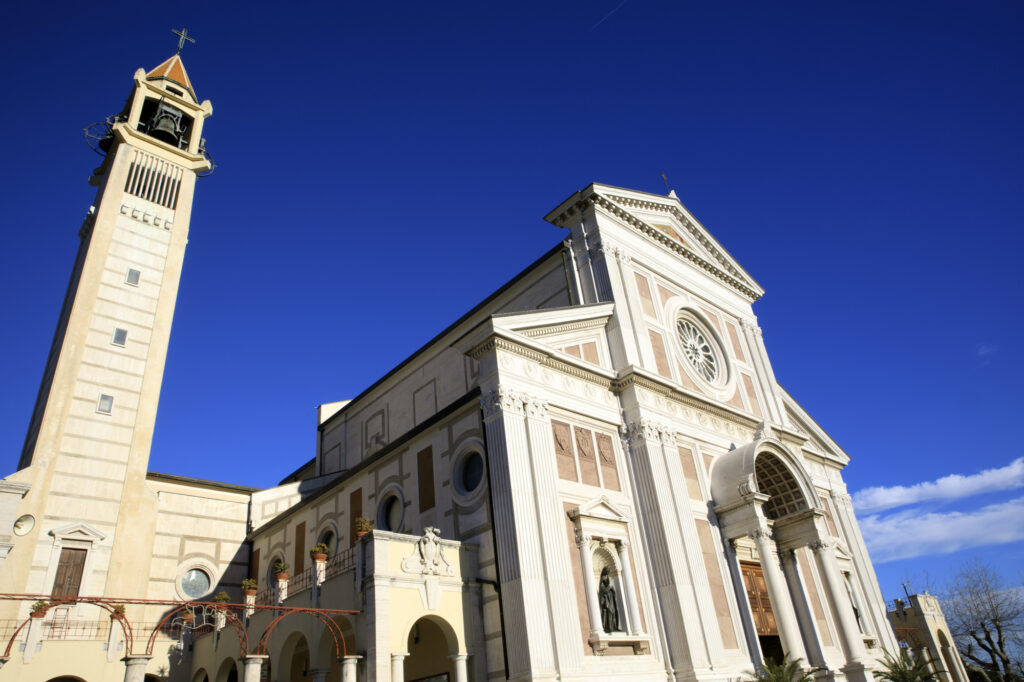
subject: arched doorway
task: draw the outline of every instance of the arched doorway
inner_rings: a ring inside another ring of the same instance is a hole
[[[209,682],[209,675],[205,669],[199,669],[192,678],[192,682]]]
[[[415,621],[407,637],[407,650],[409,654],[404,663],[404,681],[409,682],[446,682],[457,679],[453,661],[449,656],[458,653],[458,641],[454,631],[448,623],[442,619],[434,616],[427,616]]]
[[[279,658],[280,668],[274,668],[281,670],[282,675],[279,679],[288,682],[307,682],[306,673],[310,668],[310,652],[308,643],[304,635],[298,632],[294,632],[286,639]]]
[[[951,645],[949,640],[943,631],[938,630],[938,641],[941,655],[945,665],[945,669],[949,677],[952,682],[963,682],[959,674],[959,670],[955,663],[951,653]]]
[[[227,658],[222,663],[218,669],[216,677],[216,682],[239,682],[239,677],[237,665],[233,658]]]
[[[323,627],[313,661],[313,667],[329,671],[326,678],[326,682],[340,682],[342,674],[342,663],[338,658],[338,654],[342,655],[351,654],[355,651],[355,632],[350,622],[344,616],[338,615],[333,617],[333,621],[338,625],[344,639],[343,645],[339,647],[340,651],[336,651],[336,642],[331,630],[327,627]]]

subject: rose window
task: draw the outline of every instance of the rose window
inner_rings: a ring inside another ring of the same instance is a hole
[[[705,333],[689,320],[681,318],[677,323],[677,329],[684,357],[697,372],[708,382],[715,382],[719,376],[719,364],[712,345]]]

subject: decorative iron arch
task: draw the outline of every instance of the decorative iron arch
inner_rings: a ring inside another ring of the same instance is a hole
[[[296,608],[279,614],[266,626],[257,644],[255,655],[267,655],[267,645],[271,634],[281,621],[289,616],[297,614],[304,614],[313,616],[323,623],[331,634],[333,639],[336,658],[340,661],[347,653],[347,647],[344,639],[344,635],[339,624],[321,610],[317,609]]]
[[[117,609],[114,602],[99,598],[91,597],[68,597],[54,598],[50,597],[47,606],[42,610],[44,614],[53,608],[67,604],[88,603],[96,605],[109,612],[114,620],[118,622],[124,633],[127,653],[131,653],[134,638],[134,634],[130,624],[124,616],[122,612]],[[30,614],[13,633],[5,648],[3,656],[10,657],[11,649],[19,634],[32,619]],[[46,595],[31,595],[46,598]]]
[[[244,658],[248,652],[249,644],[245,628],[233,610],[217,603],[209,602],[187,602],[179,605],[167,612],[157,624],[146,643],[145,655],[152,655],[158,633],[166,623],[170,621],[175,614],[192,609],[197,606],[205,607],[212,607],[216,611],[225,615],[227,620],[235,630],[238,637],[240,658]]]

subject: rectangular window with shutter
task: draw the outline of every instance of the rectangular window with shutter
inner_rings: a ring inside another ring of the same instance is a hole
[[[87,550],[71,548],[62,548],[52,592],[54,597],[74,597],[79,595]]]
[[[295,547],[294,570],[296,576],[304,570],[305,554],[306,551],[305,546],[306,524],[304,521],[296,525],[295,534]]]

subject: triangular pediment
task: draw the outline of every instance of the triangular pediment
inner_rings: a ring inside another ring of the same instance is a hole
[[[101,541],[105,538],[104,534],[89,524],[84,522],[70,524],[48,531],[51,536],[65,540]]]
[[[591,205],[624,226],[641,233],[685,259],[752,301],[765,293],[760,286],[694,216],[686,208],[673,193],[667,196],[636,191],[595,183],[575,194],[546,216],[546,220],[564,228],[578,218],[582,205]]]
[[[606,496],[602,496],[584,503],[575,509],[569,512],[569,516],[574,520],[580,518],[599,519],[609,521],[614,521],[624,523],[628,522],[629,518],[628,514],[622,509],[609,500]]]
[[[789,393],[782,389],[782,395],[788,421],[794,428],[807,438],[807,443],[804,447],[814,453],[834,459],[844,465],[849,462],[849,457],[842,449]]]

